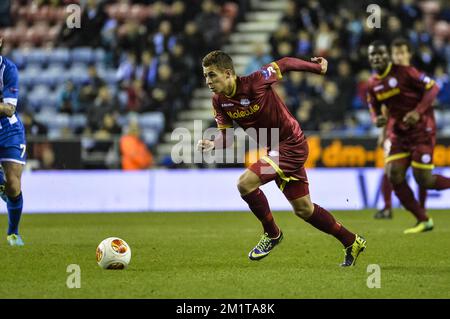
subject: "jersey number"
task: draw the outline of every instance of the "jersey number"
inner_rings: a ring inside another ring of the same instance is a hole
[[[25,154],[26,150],[26,145],[24,144],[20,144],[20,148],[22,149],[22,152],[20,157],[23,158]]]

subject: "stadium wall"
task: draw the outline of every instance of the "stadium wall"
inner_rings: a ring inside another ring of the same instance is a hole
[[[35,213],[120,212],[166,212],[189,211],[245,211],[249,208],[240,197],[235,184],[243,169],[182,169],[166,170],[158,170],[127,172],[117,170],[87,171],[35,171],[25,172],[23,176],[23,191],[25,198],[24,209],[25,213]],[[353,210],[381,207],[380,184],[383,170],[375,168],[346,168],[338,169],[316,168],[308,170],[311,196],[314,201],[331,210]],[[290,210],[290,205],[273,182],[261,187],[268,197],[272,210]],[[450,191],[442,192],[430,191],[427,203],[428,208],[448,209],[450,205]],[[440,173],[450,176],[450,168],[439,168]],[[409,173],[409,181],[414,190],[418,188]],[[394,206],[400,206],[397,198],[393,196]]]

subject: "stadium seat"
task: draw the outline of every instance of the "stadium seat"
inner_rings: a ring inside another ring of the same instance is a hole
[[[69,49],[65,48],[54,48],[49,54],[48,58],[50,63],[55,62],[57,62],[66,64],[70,62],[70,53]]]
[[[33,89],[33,90],[28,93],[28,97],[30,104],[31,108],[37,111],[38,110],[45,106],[50,106],[53,102],[51,98],[50,99],[51,93],[47,85],[36,85]]]
[[[159,132],[161,132],[164,128],[164,120],[165,122],[164,116],[162,112],[146,112],[148,113],[143,113],[139,115],[138,120],[140,127],[144,129],[150,128],[155,129]]]
[[[80,84],[84,82],[89,78],[86,64],[80,63],[73,63],[69,71],[70,76],[69,78],[76,84]]]
[[[95,58],[94,51],[92,48],[88,47],[78,47],[80,48],[75,48],[71,50],[70,55],[71,53],[71,60],[74,62],[80,62],[88,64],[89,63],[94,62]]]
[[[19,79],[19,83],[20,83],[27,86],[35,86],[35,85],[39,84],[39,78],[41,74],[42,70],[39,65],[31,64],[29,64],[21,73]]]
[[[69,125],[72,130],[79,128],[81,128],[86,127],[87,123],[87,118],[85,114],[75,114],[71,116],[69,120],[70,120],[70,124]]]
[[[104,62],[106,53],[105,54],[105,50],[100,48],[97,48],[94,52],[94,61],[99,64]]]
[[[156,144],[158,142],[159,134],[156,130],[147,128],[148,129],[142,129],[141,135],[146,145],[151,147],[152,146]]]

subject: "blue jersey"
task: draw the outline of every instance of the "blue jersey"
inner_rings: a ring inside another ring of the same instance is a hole
[[[11,117],[4,116],[0,116],[0,161],[9,161],[18,162],[24,164],[25,160],[25,136],[23,124],[20,120],[16,111]],[[11,61],[0,55],[0,102],[17,106],[19,89],[18,78],[18,71],[16,65]]]

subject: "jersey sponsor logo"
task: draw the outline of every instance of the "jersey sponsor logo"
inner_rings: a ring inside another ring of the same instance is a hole
[[[388,81],[389,86],[392,88],[396,87],[398,84],[398,83],[397,79],[392,77],[392,79],[391,77]]]
[[[227,111],[227,114],[230,118],[235,119],[239,119],[248,117],[259,111],[260,107],[258,104],[256,104],[252,106],[245,110],[235,111],[236,112]]]
[[[378,101],[382,101],[387,99],[393,96],[400,94],[400,88],[396,88],[389,90],[383,93],[380,93],[376,94],[376,97]]]
[[[382,84],[374,87],[374,92],[377,92],[383,89],[384,87],[384,85]]]
[[[235,105],[232,103],[222,103],[221,106],[224,107],[231,107]]]
[[[431,162],[431,155],[429,154],[424,154],[421,156],[421,160],[423,164],[424,163],[427,164]]]
[[[18,91],[18,89],[16,88],[11,87],[10,89],[9,87],[9,91],[13,93],[19,92]]]
[[[270,67],[266,67],[268,68],[264,70],[261,70],[261,72],[265,80],[267,80],[272,76],[270,75],[275,74],[277,73],[273,66],[268,66]]]
[[[250,100],[246,98],[242,99],[241,98],[240,103],[241,105],[246,106],[250,105]]]

